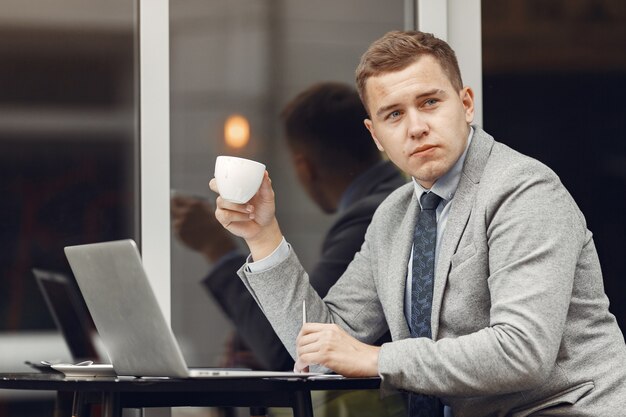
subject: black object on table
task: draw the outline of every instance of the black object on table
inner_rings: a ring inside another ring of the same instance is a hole
[[[0,374],[0,389],[36,390],[57,391],[57,408],[54,416],[88,416],[91,404],[101,404],[103,417],[120,417],[122,408],[135,408],[193,406],[220,407],[249,407],[253,409],[269,407],[285,407],[292,408],[294,417],[313,417],[310,391],[321,390],[344,390],[379,389],[380,378],[305,379],[295,378],[173,379],[139,378],[67,378],[62,375],[17,373],[13,374]]]

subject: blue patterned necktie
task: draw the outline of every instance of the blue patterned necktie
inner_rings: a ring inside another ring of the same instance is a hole
[[[436,209],[442,198],[433,192],[423,193],[420,199],[422,209],[418,217],[414,233],[414,240],[412,270],[411,315],[410,329],[412,337],[432,337],[431,328],[431,315],[435,261],[435,252],[437,233]],[[409,417],[434,417],[442,415],[439,401],[434,397],[417,394],[409,394]]]

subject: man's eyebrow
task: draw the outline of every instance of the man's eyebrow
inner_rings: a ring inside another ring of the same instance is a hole
[[[430,96],[441,95],[447,95],[446,90],[435,88],[424,92],[416,96],[415,99],[416,101],[424,97]],[[397,102],[392,104],[382,107],[376,112],[376,116],[379,117],[384,113],[398,106]]]
[[[415,99],[417,100],[424,97],[428,96],[439,95],[447,95],[446,91],[442,89],[438,89],[437,88],[430,90],[416,96]]]
[[[394,103],[380,108],[376,113],[376,116],[379,117],[384,113],[388,112],[387,111],[392,109],[398,106],[398,105]]]

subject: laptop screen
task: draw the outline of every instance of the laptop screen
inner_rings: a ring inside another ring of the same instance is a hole
[[[100,359],[93,340],[96,333],[95,326],[78,290],[68,277],[59,273],[38,269],[32,269],[40,289],[56,324],[63,336],[74,360],[92,360],[96,361]]]

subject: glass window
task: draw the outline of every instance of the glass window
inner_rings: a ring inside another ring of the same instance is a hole
[[[0,331],[51,330],[54,325],[31,272],[33,267],[70,274],[63,250],[64,246],[98,241],[137,237],[136,221],[138,206],[136,202],[137,114],[135,88],[135,18],[133,1],[123,0],[104,2],[47,1],[27,2],[2,0],[0,22],[0,189],[2,197],[0,201],[0,246]],[[21,359],[54,359],[41,356]]]
[[[214,202],[215,197],[208,189],[208,181],[212,177],[216,155],[223,154],[246,157],[264,162],[269,170],[277,196],[277,213],[283,231],[307,268],[318,258],[321,240],[333,218],[326,216],[312,203],[298,184],[284,142],[279,116],[281,108],[301,90],[318,81],[342,81],[354,85],[354,73],[360,57],[369,44],[387,31],[403,27],[404,1],[292,1],[187,1],[170,2],[171,97],[171,182],[174,193],[197,195]],[[223,363],[224,350],[233,328],[215,301],[202,287],[201,282],[213,264],[172,237],[172,324],[189,364],[214,365]],[[243,146],[225,142],[225,122],[233,115],[244,116],[250,132]]]

